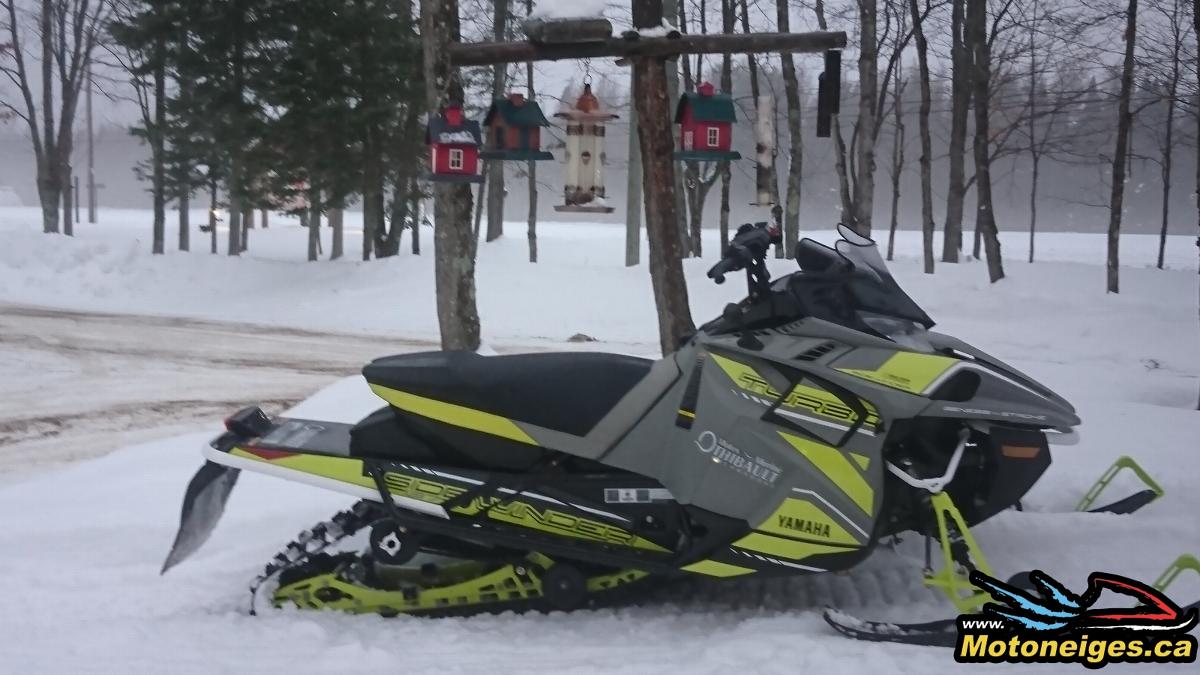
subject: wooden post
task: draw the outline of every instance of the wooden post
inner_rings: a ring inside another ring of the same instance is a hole
[[[626,243],[625,266],[637,266],[640,261],[641,223],[643,210],[642,180],[642,159],[638,136],[638,123],[637,106],[634,100],[634,85],[631,78],[631,84],[629,120],[629,131],[626,203]]]
[[[649,247],[651,280],[658,312],[661,348],[665,355],[674,351],[685,336],[694,331],[688,300],[688,294],[682,267],[674,186],[675,182],[674,148],[666,72],[663,59],[647,56],[633,58],[634,86],[634,103],[637,109],[639,138],[644,167],[644,189],[646,205],[646,225]],[[660,26],[663,19],[663,0],[632,0],[633,22],[635,29]]]
[[[469,183],[453,183],[435,182],[433,188],[435,239],[435,281],[438,315],[442,346],[446,350],[477,350],[480,343],[480,324],[476,305],[474,245],[470,217],[472,210],[472,192]],[[425,74],[426,108],[429,115],[436,115],[448,103],[463,104],[463,88],[457,69],[452,66],[448,47],[460,39],[460,23],[457,0],[421,0],[420,5]]]

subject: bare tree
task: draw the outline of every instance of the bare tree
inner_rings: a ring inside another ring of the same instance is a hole
[[[973,63],[971,83],[975,114],[975,130],[973,144],[976,171],[975,182],[977,198],[976,230],[981,233],[986,254],[989,277],[993,283],[1002,279],[1004,275],[992,196],[991,155],[989,128],[991,60],[991,42],[989,38],[987,6],[986,0],[967,0],[967,12],[964,39],[968,46]]]
[[[934,273],[934,264],[933,242],[934,228],[932,194],[932,144],[930,128],[930,117],[932,102],[928,56],[928,46],[924,31],[925,17],[930,7],[927,0],[924,13],[916,0],[909,0],[909,13],[912,18],[914,35],[917,49],[921,100],[919,112],[919,128],[921,147],[920,163],[922,207],[922,232],[924,272],[928,274]]]
[[[970,56],[964,43],[963,33],[965,0],[951,0],[951,62],[952,66],[951,89],[951,127],[949,143],[949,169],[946,217],[944,230],[942,262],[957,263],[962,245],[962,221],[967,188],[965,176],[965,145],[971,93],[970,80]]]
[[[907,83],[902,78],[902,69],[897,68],[893,75],[892,97],[893,101],[893,133],[892,160],[889,170],[892,192],[889,232],[887,250],[887,260],[892,260],[894,256],[895,235],[898,226],[901,178],[905,161],[904,145],[905,141],[905,126],[903,121],[902,104],[903,91]]]
[[[720,255],[724,255],[730,239],[729,234],[730,206],[732,171],[730,161],[723,161],[721,165],[721,189],[719,223]],[[735,26],[735,11],[734,0],[721,0],[722,32],[726,34],[733,34]],[[728,93],[732,91],[732,55],[725,52],[722,56],[721,77],[721,91]]]
[[[690,160],[684,163],[683,181],[685,190],[688,231],[688,249],[691,255],[697,257],[702,257],[702,232],[704,205],[711,190],[722,173],[721,163],[705,162]],[[685,90],[691,92],[703,81],[703,55],[697,55],[694,68],[686,56],[681,58]],[[698,23],[702,35],[707,33],[706,7],[705,0],[700,0]],[[688,23],[683,0],[679,0],[678,12],[681,32],[687,32]]]
[[[486,196],[487,220],[486,241],[491,242],[503,235],[504,206],[506,189],[504,163],[501,159],[487,161],[487,183]],[[504,40],[507,32],[509,13],[509,0],[493,0],[493,38],[498,42]],[[498,64],[493,66],[492,95],[493,100],[504,99],[507,82],[507,64]]]
[[[1149,72],[1149,76],[1141,79],[1149,81],[1153,101],[1165,104],[1162,118],[1156,117],[1150,129],[1157,143],[1158,156],[1152,160],[1160,169],[1162,199],[1157,268],[1164,269],[1165,251],[1170,220],[1170,200],[1174,163],[1174,152],[1177,141],[1175,130],[1175,119],[1179,106],[1179,94],[1183,71],[1184,42],[1190,31],[1186,16],[1187,8],[1184,0],[1151,0],[1147,6],[1160,20],[1150,22],[1150,30],[1140,46],[1146,56],[1138,66]]]
[[[527,220],[527,233],[529,262],[534,263],[538,262],[537,234],[536,230],[537,224],[538,195],[537,188],[537,162],[531,159],[527,164],[528,211]],[[537,102],[533,62],[526,62],[527,97],[530,101]],[[525,10],[527,15],[532,13],[533,0],[525,0]]]
[[[795,64],[792,53],[781,54],[781,64],[786,104],[789,141],[789,160],[786,184],[786,203],[783,220],[784,253],[790,259],[794,254],[799,237],[799,216],[801,205],[801,195],[803,163],[803,147],[799,87]],[[790,32],[790,5],[788,0],[776,0],[778,32]]]
[[[59,208],[69,187],[73,129],[80,94],[102,31],[112,11],[112,0],[39,0],[28,13],[18,7],[20,0],[0,0],[0,34],[5,34],[11,48],[0,54],[0,72],[20,91],[21,101],[16,105],[0,99],[0,108],[23,120],[27,125],[34,152],[37,175],[37,188],[43,216],[43,232],[51,233],[59,232]],[[31,57],[31,48],[40,48],[36,57]],[[32,37],[30,46],[25,45],[25,36]],[[41,71],[35,74],[31,69],[35,63]],[[36,23],[37,29],[29,28],[30,22]],[[35,102],[36,94],[40,94],[40,104]]]
[[[1119,244],[1127,166],[1126,161],[1129,151],[1129,142],[1132,123],[1131,103],[1134,74],[1138,0],[1130,0],[1126,11],[1125,48],[1120,90],[1116,146],[1112,160],[1112,177],[1109,213],[1107,269],[1107,292],[1119,294]]]

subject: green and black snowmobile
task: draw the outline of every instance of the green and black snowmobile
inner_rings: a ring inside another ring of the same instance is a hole
[[[181,526],[163,571],[195,552],[212,532],[241,469],[342,492],[360,499],[352,508],[301,534],[269,563],[251,590],[270,584],[273,603],[361,612],[433,614],[516,608],[570,609],[593,604],[637,583],[681,575],[719,577],[810,574],[848,569],[866,558],[880,539],[909,530],[930,537],[940,568],[926,578],[964,608],[979,600],[965,575],[983,565],[968,528],[1016,504],[1051,464],[1048,442],[1072,440],[1079,420],[1069,403],[1030,377],[959,340],[930,330],[934,322],[896,285],[873,242],[845,228],[833,249],[806,238],[795,251],[800,271],[770,281],[764,259],[779,233],[763,224],[742,226],[721,261],[707,274],[718,283],[744,269],[750,295],[702,327],[675,352],[657,361],[616,354],[575,352],[485,356],[455,351],[383,357],[365,366],[362,375],[386,405],[354,425],[265,415],[258,407],[238,411],[204,453],[208,461],[192,480],[184,500]],[[360,551],[332,545],[362,531]]]

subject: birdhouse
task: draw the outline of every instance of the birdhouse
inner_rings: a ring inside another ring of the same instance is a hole
[[[706,161],[741,159],[741,155],[731,150],[732,142],[732,125],[736,119],[734,106],[730,96],[717,93],[711,83],[705,82],[698,87],[696,92],[687,92],[680,98],[676,111],[675,122],[680,125],[680,150],[674,153],[675,159]]]
[[[536,101],[527,100],[522,94],[514,93],[505,98],[494,100],[484,120],[484,124],[488,130],[487,146],[480,156],[486,159],[498,159],[504,161],[553,160],[553,155],[540,149],[540,128],[551,126]]]
[[[436,182],[477,183],[483,182],[483,177],[479,173],[479,149],[482,143],[481,127],[477,121],[465,119],[462,108],[458,106],[450,106],[445,109],[443,113],[430,119],[426,134],[426,144],[430,146],[431,152],[429,180]]]
[[[605,203],[604,167],[606,156],[604,148],[606,133],[605,123],[618,117],[616,115],[601,109],[600,103],[591,90],[591,85],[585,83],[583,91],[572,108],[559,112],[554,115],[566,119],[566,150],[567,170],[564,188],[564,204],[555,206],[556,211],[569,212],[611,213],[614,209]]]

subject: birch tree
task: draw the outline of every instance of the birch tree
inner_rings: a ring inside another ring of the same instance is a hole
[[[75,117],[81,92],[105,25],[113,10],[113,0],[40,0],[26,4],[18,0],[0,0],[0,33],[10,48],[0,52],[0,72],[19,92],[20,99],[16,104],[0,98],[0,109],[22,120],[26,125],[34,153],[38,193],[45,233],[59,233],[59,210],[69,192],[70,164]],[[70,216],[68,212],[65,231],[70,234]]]
[[[932,144],[930,128],[930,116],[932,105],[932,99],[928,58],[928,46],[924,30],[925,17],[929,7],[927,0],[924,13],[916,0],[909,0],[909,13],[912,19],[918,58],[918,71],[921,101],[918,115],[921,152],[919,160],[920,170],[922,212],[921,211],[924,272],[928,274],[934,273],[934,262],[933,239],[935,226],[933,212],[932,181]]]

